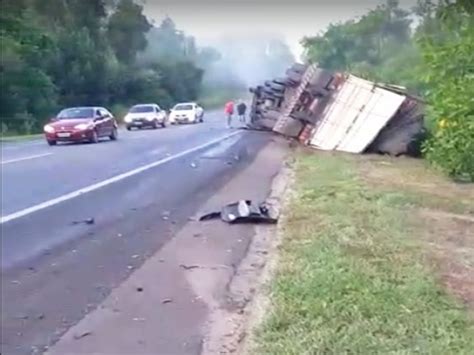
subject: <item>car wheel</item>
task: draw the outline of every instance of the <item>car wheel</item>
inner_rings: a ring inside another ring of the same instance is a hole
[[[57,143],[57,141],[53,140],[47,140],[48,145],[51,146],[55,146]]]
[[[129,126],[128,126],[125,128],[129,131],[131,131],[132,128]]]
[[[97,143],[99,142],[99,138],[97,133],[98,132],[94,130],[92,133],[92,136],[90,140],[91,143]]]
[[[118,139],[118,133],[117,128],[114,127],[110,136],[108,137],[113,141],[114,141]]]
[[[161,124],[161,127],[164,128],[166,127],[166,122],[163,121]]]

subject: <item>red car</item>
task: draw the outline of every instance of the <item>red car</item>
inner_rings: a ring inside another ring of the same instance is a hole
[[[44,126],[45,137],[49,145],[55,145],[59,142],[88,142],[97,143],[101,137],[107,137],[115,141],[118,137],[118,126],[116,121],[112,114],[106,109],[102,107],[75,107],[62,110],[56,117],[52,119],[50,123]]]

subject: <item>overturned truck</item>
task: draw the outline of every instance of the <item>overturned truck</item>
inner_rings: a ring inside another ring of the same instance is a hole
[[[354,153],[373,152],[398,156],[404,154],[417,156],[419,152],[419,143],[423,133],[423,101],[419,98],[409,94],[404,88],[395,86],[368,81],[350,74],[332,72],[319,68],[315,65],[294,64],[286,73],[285,77],[269,80],[260,85],[249,89],[253,94],[249,127],[256,129],[270,130],[283,135],[299,139],[302,143],[324,150],[338,150]]]

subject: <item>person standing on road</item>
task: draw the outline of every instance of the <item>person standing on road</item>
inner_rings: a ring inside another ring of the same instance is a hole
[[[231,128],[232,126],[232,117],[234,113],[234,102],[231,100],[226,103],[224,108],[225,114],[227,118],[227,124],[228,128]]]
[[[245,123],[245,116],[247,107],[245,103],[241,100],[239,100],[239,104],[237,106],[237,112],[241,123]]]

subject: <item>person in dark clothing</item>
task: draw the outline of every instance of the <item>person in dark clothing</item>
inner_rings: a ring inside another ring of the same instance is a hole
[[[247,107],[245,103],[241,100],[240,100],[238,105],[237,106],[237,112],[241,122],[244,123],[245,123],[245,116]]]

